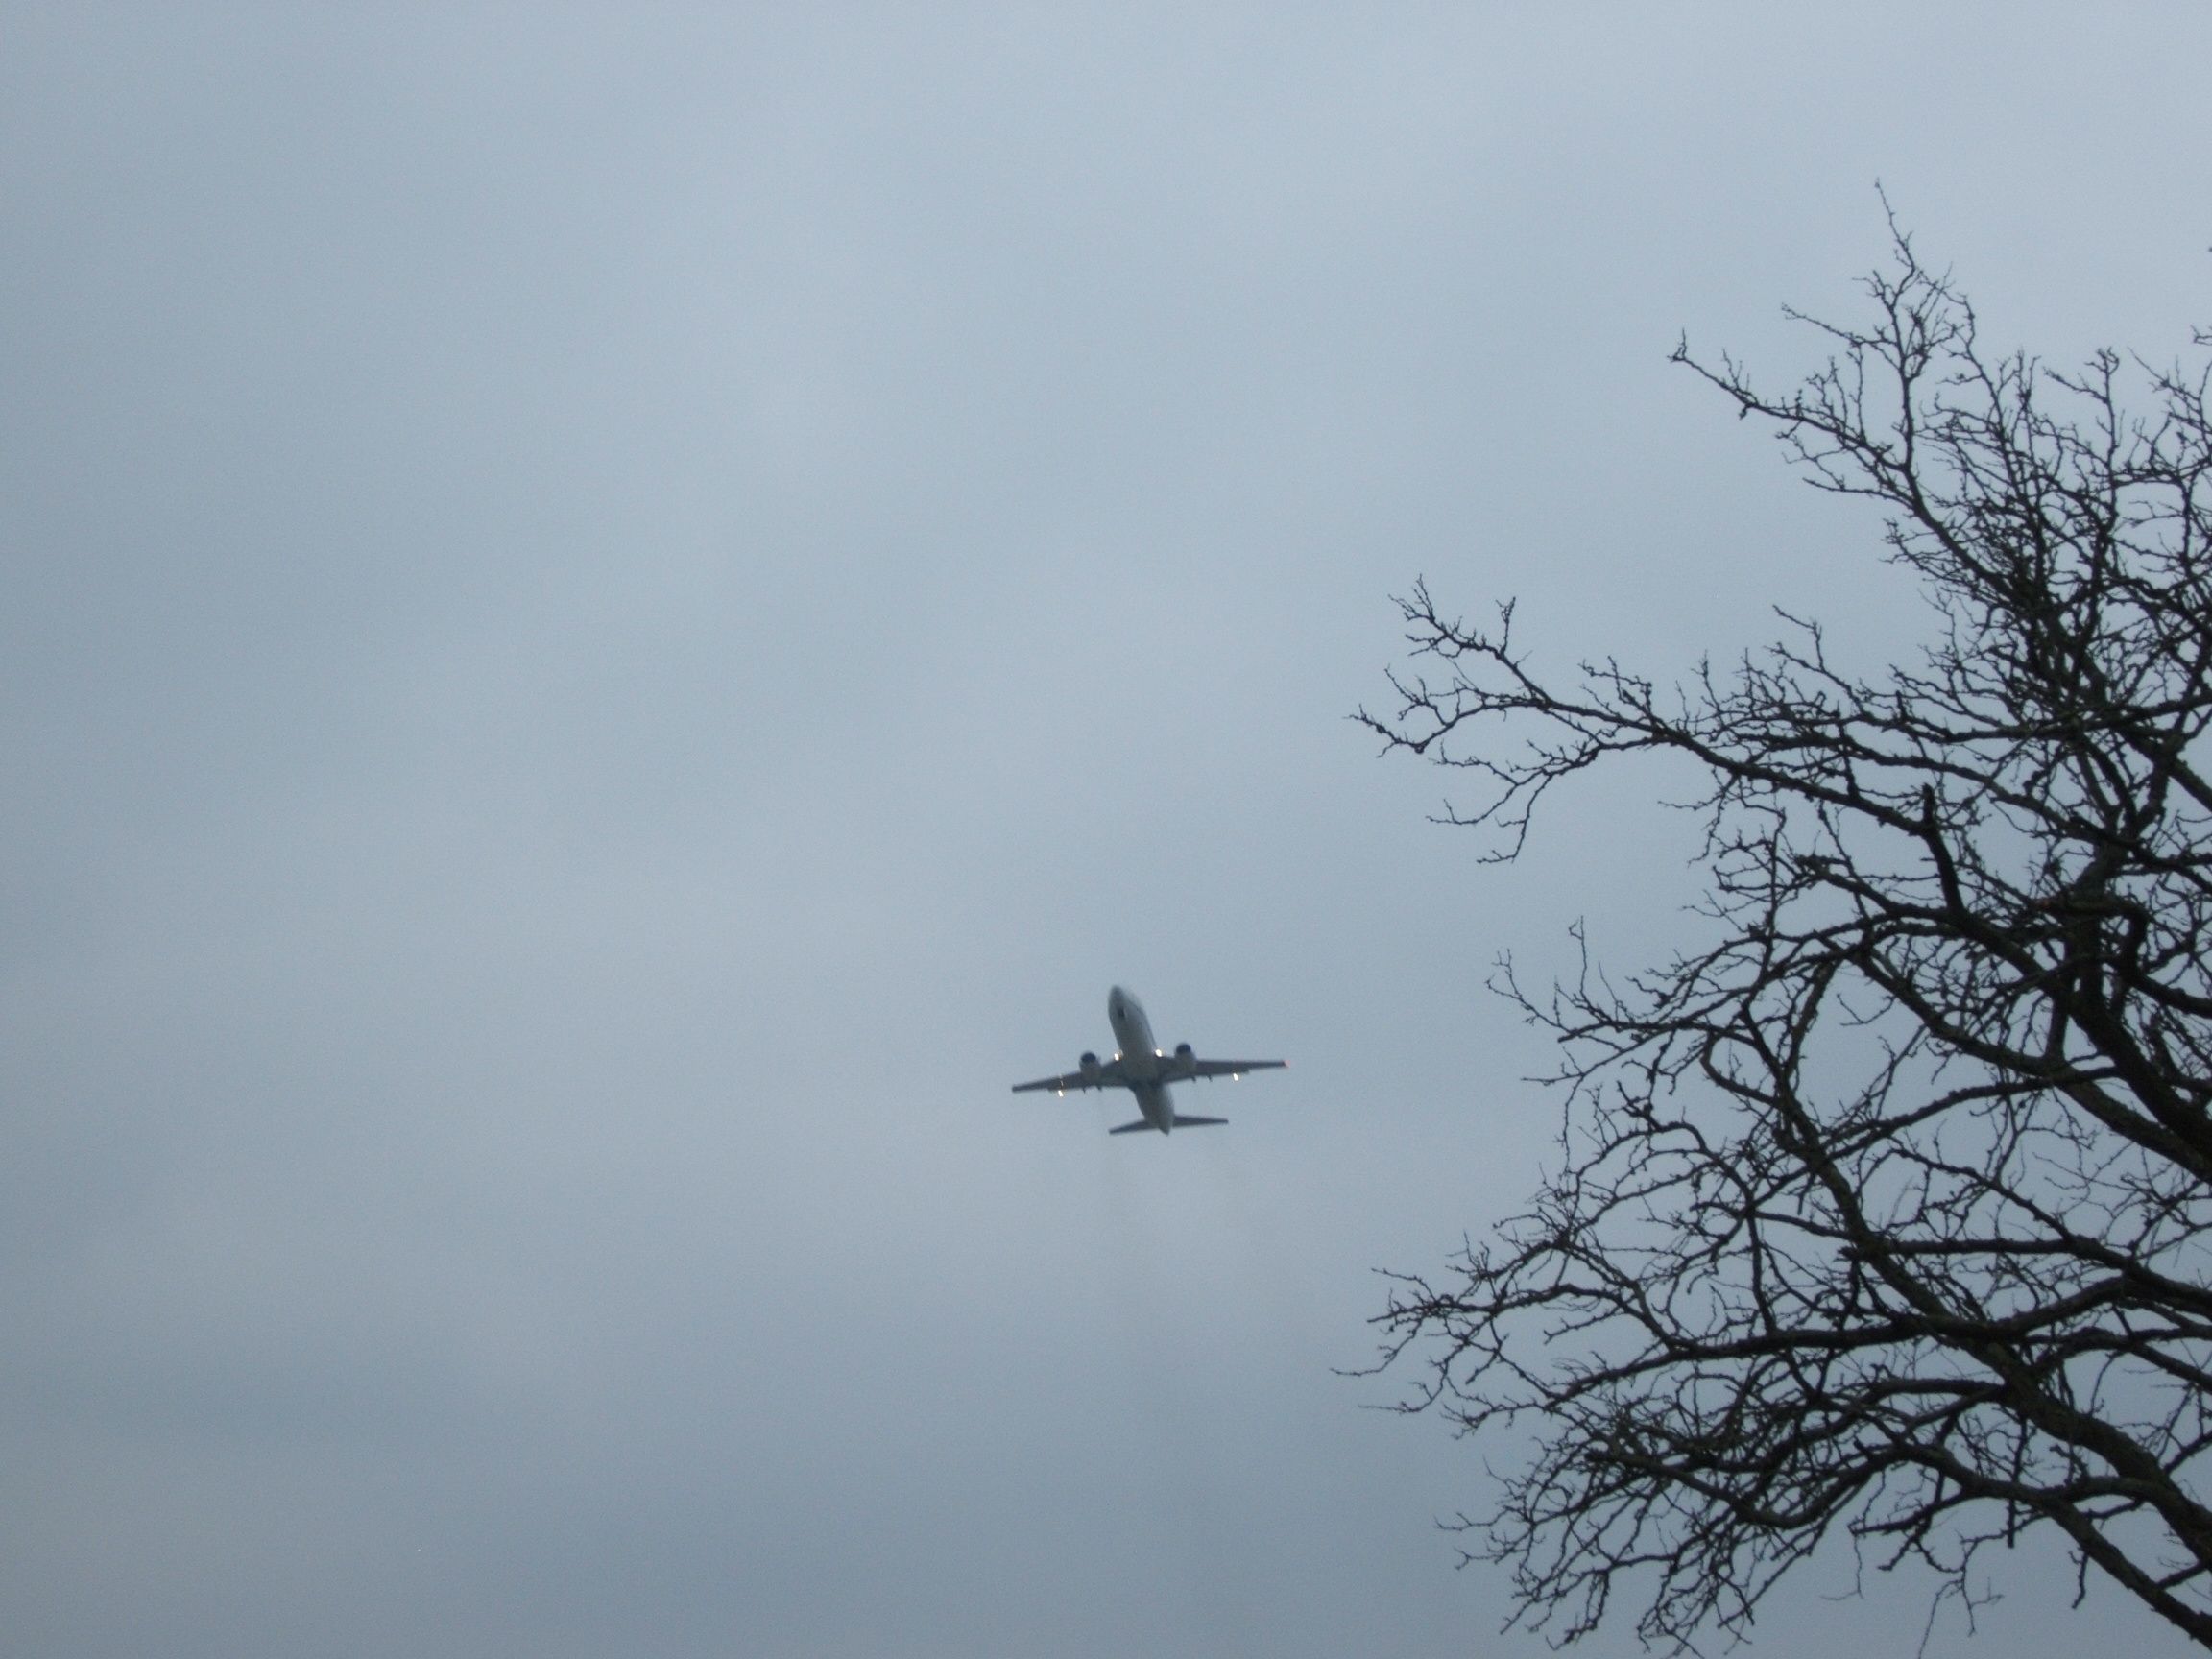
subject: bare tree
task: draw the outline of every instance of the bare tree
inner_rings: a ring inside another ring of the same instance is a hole
[[[1510,1566],[1522,1621],[1569,1642],[1597,1626],[1615,1592],[1642,1600],[1639,1635],[1679,1648],[1704,1628],[1741,1634],[1778,1577],[1838,1533],[1880,1568],[1918,1559],[1961,1598],[1979,1551],[2056,1527],[2077,1561],[2077,1600],[2096,1570],[2212,1647],[2212,1517],[2202,1458],[2212,1441],[2212,439],[2205,374],[2099,353],[2078,373],[1980,349],[1969,301],[1898,233],[1863,330],[1793,315],[1827,337],[1827,366],[1781,400],[1756,391],[1739,363],[1674,356],[1775,433],[1816,488],[1882,505],[1888,556],[1917,576],[1934,623],[1919,660],[1864,678],[1833,661],[1818,625],[1784,614],[1781,641],[1667,689],[1609,660],[1549,678],[1515,645],[1510,603],[1479,627],[1440,612],[1425,584],[1401,602],[1415,653],[1390,716],[1358,715],[1385,743],[1464,770],[1479,795],[1450,819],[1489,832],[1486,857],[1512,859],[1553,786],[1638,750],[1681,757],[1697,774],[1705,897],[1681,955],[1618,983],[1585,963],[1579,981],[1529,995],[1503,963],[1498,985],[1560,1043],[1564,1163],[1524,1214],[1432,1278],[1393,1275],[1381,1364],[1417,1375],[1404,1410],[1437,1409],[1468,1431],[1525,1422],[1494,1510],[1462,1520],[1469,1556]]]

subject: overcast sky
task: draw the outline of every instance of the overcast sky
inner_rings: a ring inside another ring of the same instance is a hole
[[[1665,357],[1681,330],[1784,387],[1817,360],[1781,303],[1844,316],[1886,237],[1874,182],[1980,301],[1988,337],[2068,359],[2105,342],[2169,357],[2212,312],[2212,12],[2198,5],[188,6],[4,3],[0,37],[0,1647],[29,1656],[1539,1655],[1492,1571],[1461,1571],[1436,1519],[1485,1503],[1485,1449],[1381,1410],[1412,1377],[1360,1381],[1387,1268],[1434,1268],[1534,1190],[1558,1104],[1523,1081],[1547,1056],[1481,985],[1499,951],[1552,964],[1578,915],[1609,962],[1655,954],[1694,891],[1657,770],[1560,795],[1523,865],[1482,869],[1466,835],[1430,824],[1449,780],[1375,753],[1345,715],[1382,701],[1401,645],[1390,598],[1419,576],[1468,612],[1510,594],[1540,661],[1615,651],[1660,675],[1766,637],[1772,603],[1817,611],[1876,662],[1917,625],[1863,518],[1790,482],[1773,446]],[[1109,1140],[1128,1102],[1007,1093],[1111,1043],[1104,998],[1118,981],[1200,1052],[1287,1056],[1290,1071],[1184,1094],[1229,1129]],[[2076,1614],[2048,1551],[1992,1560],[1981,1637],[1939,1612],[1929,1653],[2178,1652],[2180,1640],[2100,1583]],[[1911,1651],[1931,1589],[1835,1551],[1771,1604],[1757,1648],[1796,1655]],[[1585,1650],[1634,1652],[1625,1619]]]

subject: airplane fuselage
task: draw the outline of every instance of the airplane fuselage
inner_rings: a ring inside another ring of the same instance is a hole
[[[1118,1058],[1131,1080],[1131,1090],[1142,1118],[1165,1135],[1172,1131],[1175,1116],[1167,1083],[1159,1080],[1161,1056],[1143,1007],[1135,996],[1117,985],[1110,990],[1108,1009],[1110,1022],[1119,1048]]]

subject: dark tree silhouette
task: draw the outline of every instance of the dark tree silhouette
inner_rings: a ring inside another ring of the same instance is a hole
[[[1934,623],[1919,660],[1864,678],[1832,660],[1817,624],[1783,614],[1782,641],[1667,689],[1608,659],[1562,680],[1534,666],[1513,639],[1510,603],[1479,627],[1441,612],[1424,584],[1401,602],[1414,652],[1389,716],[1358,715],[1386,743],[1462,770],[1479,793],[1449,819],[1488,832],[1487,858],[1512,859],[1553,786],[1639,750],[1678,756],[1699,776],[1704,898],[1693,946],[1659,969],[1526,992],[1503,962],[1498,987],[1560,1043],[1565,1162],[1522,1215],[1431,1277],[1393,1275],[1381,1365],[1418,1377],[1403,1409],[1439,1411],[1469,1431],[1524,1422],[1494,1509],[1462,1519],[1469,1556],[1510,1566],[1522,1621],[1569,1641],[1596,1627],[1615,1593],[1640,1601],[1639,1635],[1679,1648],[1704,1628],[1740,1634],[1773,1583],[1830,1535],[1846,1534],[1876,1567],[1918,1559],[1963,1598],[1978,1551],[2039,1527],[2062,1532],[2085,1594],[2093,1568],[2212,1647],[2212,1522],[2203,1457],[2212,1441],[2212,440],[2205,373],[2098,353],[2077,373],[1981,350],[1969,301],[1898,233],[1863,330],[1791,314],[1827,337],[1828,365],[1780,400],[1755,390],[1739,363],[1674,356],[1775,433],[1813,485],[1884,509],[1888,557],[1917,576]]]

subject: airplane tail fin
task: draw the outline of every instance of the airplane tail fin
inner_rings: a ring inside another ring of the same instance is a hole
[[[1173,1118],[1174,1127],[1199,1126],[1224,1124],[1229,1120],[1223,1118],[1177,1115]]]
[[[1147,1130],[1154,1127],[1148,1119],[1140,1118],[1139,1120],[1110,1129],[1109,1134],[1119,1135]]]

